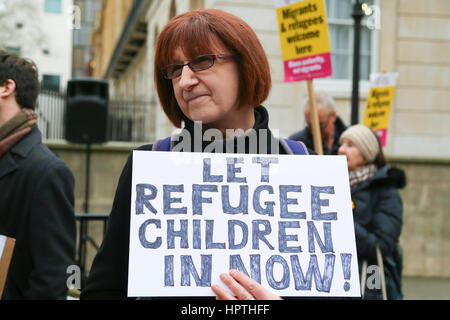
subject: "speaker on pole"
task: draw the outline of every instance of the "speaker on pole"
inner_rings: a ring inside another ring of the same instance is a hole
[[[109,94],[107,81],[90,79],[73,79],[68,82],[67,88],[65,122],[65,138],[68,142],[86,144],[86,169],[85,192],[85,198],[84,209],[85,213],[89,213],[90,177],[90,166],[91,144],[96,143],[103,143],[107,141],[108,106]],[[85,270],[86,250],[85,240],[88,239],[87,230],[87,226],[84,220],[80,220],[80,233],[77,257],[78,263],[84,274]]]
[[[65,137],[67,141],[74,143],[90,144],[97,143],[103,143],[107,141],[108,105],[109,93],[108,86],[108,82],[104,80],[86,79],[75,79],[68,81],[66,103],[65,126]]]

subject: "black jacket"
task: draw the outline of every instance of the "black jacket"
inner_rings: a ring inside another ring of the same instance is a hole
[[[353,213],[354,217],[355,231],[359,268],[361,272],[362,261],[367,260],[368,265],[377,265],[376,252],[376,245],[378,245],[383,256],[386,282],[389,299],[397,299],[401,298],[401,279],[398,278],[398,272],[394,269],[400,266],[399,255],[400,255],[398,243],[402,227],[403,206],[401,197],[397,189],[402,188],[406,185],[406,177],[402,169],[386,166],[377,171],[373,177],[351,188],[351,194],[354,207]],[[380,298],[381,291],[373,292],[368,292],[366,289],[367,297]]]
[[[339,139],[342,133],[346,130],[346,126],[340,118],[341,117],[337,116],[335,124],[335,135],[331,151],[328,146],[322,141],[324,155],[337,155],[339,147]],[[314,144],[312,132],[310,131],[309,127],[305,127],[305,128],[289,136],[289,139],[303,142],[309,149],[314,150]]]
[[[41,141],[41,133],[36,127],[0,158],[0,234],[15,238],[16,242],[3,294],[3,299],[67,299],[67,267],[74,264],[76,241],[76,228],[74,212],[74,178],[69,168],[50,151]]]
[[[127,299],[129,243],[130,222],[132,165],[132,155],[131,153],[120,177],[108,223],[107,230],[104,240],[94,260],[86,286],[82,291],[81,299]],[[265,108],[261,106],[255,109],[255,130],[267,130],[268,134],[267,148],[270,149],[270,140],[273,138],[268,127],[268,114]],[[185,126],[184,130],[188,130],[193,138],[194,124],[189,120],[185,118]],[[152,150],[152,144],[142,146],[137,150]],[[286,153],[280,143],[279,154],[284,154]],[[210,142],[203,142],[202,147],[203,151]],[[194,148],[194,143],[191,143],[191,147]],[[273,153],[272,149],[267,153]],[[223,140],[217,142],[222,144]],[[246,154],[248,152],[246,144]]]

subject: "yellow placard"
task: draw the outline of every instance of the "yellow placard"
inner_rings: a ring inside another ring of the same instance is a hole
[[[284,61],[330,52],[328,29],[324,0],[306,0],[286,6],[277,8],[277,18],[281,43],[282,55]]]
[[[391,108],[394,97],[395,90],[396,86],[388,86],[384,87],[374,87],[370,89],[368,100],[363,122],[364,125],[374,130],[386,129],[388,128],[389,118]]]

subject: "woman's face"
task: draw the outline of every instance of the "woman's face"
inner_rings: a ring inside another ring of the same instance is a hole
[[[341,155],[345,155],[347,158],[348,169],[349,171],[353,171],[358,169],[361,168],[366,165],[366,162],[361,153],[359,148],[350,140],[347,138],[343,138],[339,149],[338,150],[338,154]]]
[[[248,106],[240,106],[239,97],[239,74],[238,65],[234,58],[228,59],[217,58],[211,68],[205,70],[194,72],[187,66],[183,67],[181,76],[172,80],[175,97],[181,109],[185,116],[194,121],[199,121],[211,128],[224,129],[231,128],[236,129],[240,128],[246,130],[253,127],[254,121],[253,109]],[[175,52],[172,63],[177,64],[184,64],[190,62],[184,54],[182,49],[178,48]],[[215,52],[209,52],[211,54],[232,55],[223,45],[219,43],[215,45]]]

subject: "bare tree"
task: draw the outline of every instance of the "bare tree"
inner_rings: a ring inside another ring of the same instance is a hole
[[[42,20],[40,16],[41,10],[37,7],[39,2],[38,1],[22,0],[0,0],[0,47],[5,47],[9,46],[14,47],[18,46],[27,51],[37,50],[45,46],[46,42],[44,33],[40,24]]]

